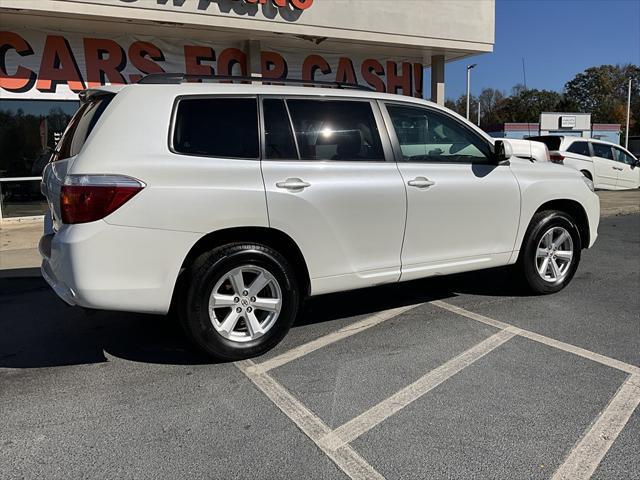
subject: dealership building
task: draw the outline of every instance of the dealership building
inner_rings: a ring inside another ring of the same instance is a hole
[[[0,195],[0,220],[40,216],[46,208],[39,193],[39,176],[58,138],[78,105],[78,91],[107,84],[134,83],[147,73],[180,72],[197,75],[238,75],[276,79],[297,79],[357,83],[382,91],[428,98],[444,105],[447,62],[494,50],[495,0],[87,0],[2,0],[0,7]]]

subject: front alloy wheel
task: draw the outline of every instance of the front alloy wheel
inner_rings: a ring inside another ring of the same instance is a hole
[[[543,235],[538,245],[536,257],[536,267],[543,280],[553,283],[564,280],[570,270],[573,257],[573,241],[569,232],[564,227],[552,227]]]

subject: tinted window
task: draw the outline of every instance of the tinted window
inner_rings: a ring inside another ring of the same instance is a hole
[[[614,149],[615,160],[619,162],[625,163],[629,165],[635,165],[636,161],[635,159],[626,153],[622,150],[614,146],[613,151]]]
[[[94,96],[80,107],[69,123],[55,151],[53,160],[60,160],[74,156],[78,154],[99,119],[115,95],[114,94]]]
[[[597,143],[592,143],[592,147],[594,151],[594,155],[598,157],[609,159],[613,160],[612,148],[608,145]]]
[[[267,159],[297,159],[298,156],[289,118],[284,101],[279,99],[264,99],[263,106],[265,126],[265,153]]]
[[[301,160],[342,160],[383,161],[384,157],[379,134],[371,107],[368,102],[346,101],[292,100],[287,100],[294,127]]]
[[[557,136],[534,136],[532,137],[526,137],[526,139],[543,143],[546,145],[549,151],[557,151],[560,147],[561,142],[563,137]]]
[[[584,142],[580,141],[579,142],[575,142],[570,145],[567,149],[568,152],[574,153],[586,156],[590,156],[591,154],[589,148],[588,142]]]
[[[406,106],[388,105],[387,109],[393,123],[400,145],[404,159],[408,161],[425,162],[456,162],[465,163],[472,162],[486,163],[490,157],[488,145],[479,137],[457,121],[443,114],[423,108]]]
[[[179,153],[227,158],[258,158],[259,145],[257,115],[257,100],[249,98],[187,98],[179,101],[176,116],[173,143],[174,150]]]

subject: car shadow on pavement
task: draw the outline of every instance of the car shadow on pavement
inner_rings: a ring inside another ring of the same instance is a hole
[[[41,277],[14,278],[6,274],[0,281],[0,368],[32,368],[107,362],[109,355],[132,361],[151,363],[184,365],[211,364],[212,360],[196,351],[186,339],[177,321],[172,317],[108,311],[89,311],[68,306],[58,299]],[[508,272],[502,268],[484,271],[421,280],[314,297],[305,302],[293,327],[300,328],[306,325],[377,312],[402,306],[455,297],[461,293],[474,295],[519,296],[524,294],[513,282]]]

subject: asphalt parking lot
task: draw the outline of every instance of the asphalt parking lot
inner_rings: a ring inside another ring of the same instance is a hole
[[[211,364],[190,349],[177,326],[168,318],[108,312],[87,313],[63,305],[39,278],[0,278],[0,478],[214,478],[219,479],[462,478],[576,478],[617,479],[640,478],[640,280],[640,214],[603,219],[596,247],[583,253],[582,263],[571,285],[557,295],[542,297],[525,296],[504,270],[491,270],[315,298],[308,303],[285,341],[266,356],[235,364]]]

